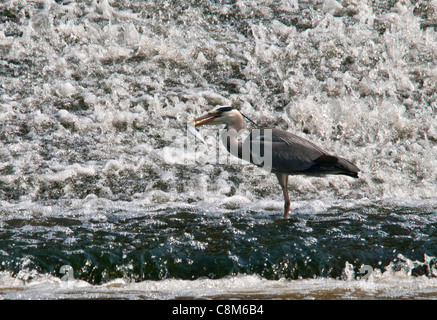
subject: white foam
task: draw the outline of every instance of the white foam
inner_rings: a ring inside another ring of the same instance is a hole
[[[379,278],[373,277],[366,280],[358,280],[348,279],[344,280],[332,279],[269,280],[255,275],[240,275],[217,279],[180,280],[172,279],[153,281],[132,282],[119,278],[102,285],[91,285],[83,281],[75,280],[63,281],[57,277],[34,274],[22,274],[18,277],[12,277],[8,272],[0,272],[0,291],[2,298],[9,299],[178,299],[182,298],[199,299],[339,299],[434,299],[437,292],[437,282],[435,278],[412,277],[396,274],[383,273]]]
[[[414,5],[403,2],[383,11],[366,2],[328,0],[315,4],[320,10],[303,10],[296,1],[268,2],[256,5],[238,1],[234,6],[210,2],[213,16],[204,16],[196,5],[178,15],[176,20],[160,12],[154,3],[150,3],[151,16],[145,17],[129,4],[116,6],[110,1],[58,4],[50,1],[40,7],[30,0],[11,5],[20,18],[9,23],[18,29],[0,31],[0,41],[4,55],[0,114],[2,145],[0,153],[0,180],[7,190],[14,190],[17,201],[37,201],[46,196],[42,191],[47,184],[58,185],[60,198],[70,198],[78,203],[87,194],[81,184],[85,181],[103,202],[121,195],[137,202],[161,204],[169,201],[178,206],[189,198],[202,209],[223,211],[235,209],[283,211],[281,191],[274,174],[260,175],[249,164],[217,163],[216,131],[200,127],[208,147],[190,143],[183,125],[213,106],[234,104],[260,125],[282,128],[315,142],[330,152],[349,159],[361,168],[360,179],[345,177],[310,178],[294,176],[288,179],[292,208],[298,212],[324,212],[336,198],[345,206],[349,201],[406,199],[415,200],[434,199],[437,192],[437,123],[435,98],[437,71],[433,57],[437,56],[437,34],[434,28],[420,28],[421,22]],[[226,150],[219,144],[220,159],[225,159]],[[231,23],[220,21],[221,14],[228,14]],[[305,27],[294,22],[309,18]],[[283,15],[275,16],[272,6]],[[437,7],[430,2],[430,13]]]

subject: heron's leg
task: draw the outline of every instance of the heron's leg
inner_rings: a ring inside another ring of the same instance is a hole
[[[288,191],[286,186],[284,189],[283,187],[284,201],[284,219],[286,219],[289,213],[290,207],[290,203]]]
[[[284,200],[284,219],[288,217],[290,207],[290,203],[288,189],[288,174],[284,173],[276,173],[276,175],[281,186],[283,192]]]

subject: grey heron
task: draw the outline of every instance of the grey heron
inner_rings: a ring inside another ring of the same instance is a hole
[[[228,152],[239,158],[246,160],[258,166],[263,166],[269,159],[269,168],[276,176],[282,189],[284,200],[284,219],[288,216],[290,208],[290,201],[288,191],[288,179],[289,175],[324,176],[328,174],[343,175],[358,178],[359,168],[349,161],[345,159],[331,154],[309,141],[294,134],[273,128],[264,128],[253,130],[243,142],[238,140],[238,136],[245,127],[243,115],[233,107],[224,107],[220,106],[189,122],[188,125],[196,127],[203,125],[226,125],[221,134],[221,139]]]

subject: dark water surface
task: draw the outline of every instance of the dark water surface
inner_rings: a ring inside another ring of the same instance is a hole
[[[135,281],[173,279],[195,280],[204,278],[217,279],[241,274],[258,276],[268,280],[285,279],[289,280],[321,278],[347,279],[345,272],[346,263],[352,265],[353,279],[361,279],[360,268],[364,265],[371,266],[375,272],[396,271],[403,270],[407,276],[432,278],[436,276],[437,248],[437,223],[435,202],[409,204],[379,203],[354,203],[345,209],[343,204],[335,203],[318,212],[297,212],[285,221],[280,216],[280,212],[255,212],[236,210],[201,212],[195,207],[158,209],[134,207],[127,203],[117,208],[97,205],[84,212],[82,208],[42,207],[36,210],[4,210],[1,215],[0,258],[2,270],[16,276],[24,270],[61,277],[60,268],[65,265],[71,266],[74,271],[74,278],[98,285],[120,278]]]

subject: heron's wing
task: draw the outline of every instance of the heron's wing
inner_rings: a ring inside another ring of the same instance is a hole
[[[250,139],[251,145],[251,154],[255,164],[259,164],[256,161],[264,160],[264,163],[271,153],[271,168],[275,171],[293,173],[307,170],[319,163],[330,163],[335,164],[338,160],[336,157],[332,156],[316,145],[305,139],[293,134],[276,129],[254,129],[244,144]],[[259,142],[260,147],[256,148]]]

